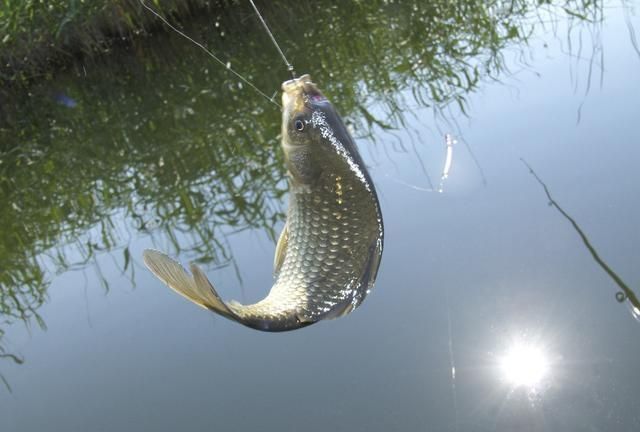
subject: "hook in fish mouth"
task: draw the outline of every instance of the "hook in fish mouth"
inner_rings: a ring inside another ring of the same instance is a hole
[[[282,83],[282,90],[286,93],[297,91],[299,89],[304,89],[305,86],[311,86],[316,87],[311,78],[309,74],[304,74],[298,78],[291,79],[286,81]]]
[[[309,104],[328,100],[326,98],[313,82],[309,74],[305,74],[297,78],[289,80],[282,83],[282,87],[283,93],[282,97],[283,109],[290,112],[301,112],[306,108],[310,108]]]

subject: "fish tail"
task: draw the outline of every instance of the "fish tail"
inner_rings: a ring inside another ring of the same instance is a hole
[[[238,317],[229,308],[220,297],[207,277],[198,266],[192,263],[190,267],[193,276],[189,275],[182,265],[165,254],[155,250],[148,249],[143,252],[143,260],[148,269],[171,288],[179,294],[202,307],[213,311],[233,320],[238,320]]]
[[[226,303],[222,300],[209,280],[202,270],[195,263],[190,265],[191,274],[188,273],[182,265],[165,254],[155,250],[146,249],[143,253],[143,260],[148,269],[172,289],[182,296],[204,308],[212,311],[248,327],[264,331],[286,331],[312,324],[315,320],[308,321],[302,318],[296,313],[292,312],[290,316],[282,317],[275,317],[269,314],[247,314],[247,310],[251,309],[252,305],[242,305],[233,301]]]

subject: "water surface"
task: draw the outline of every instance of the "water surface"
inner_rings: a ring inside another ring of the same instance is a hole
[[[67,430],[326,430],[561,431],[634,430],[640,428],[637,365],[640,329],[627,301],[617,302],[618,286],[595,261],[569,221],[549,203],[543,189],[521,161],[523,157],[543,180],[556,201],[576,221],[600,256],[633,289],[638,289],[640,248],[637,165],[640,160],[638,53],[631,31],[640,23],[631,3],[570,3],[542,8],[521,1],[508,7],[445,2],[374,2],[333,7],[307,2],[288,10],[268,9],[264,13],[299,72],[309,72],[349,122],[378,189],[385,220],[385,249],[376,288],[359,309],[346,317],[282,335],[250,330],[193,306],[163,286],[141,263],[141,250],[151,246],[204,266],[224,297],[249,302],[262,298],[271,285],[274,241],[285,219],[286,185],[278,139],[279,109],[240,83],[192,45],[171,34],[156,34],[114,49],[112,57],[82,61],[18,94],[0,129],[2,196],[2,320],[0,372],[7,386],[0,386],[0,426],[6,431]],[[247,6],[233,6],[186,27],[190,34],[203,41],[271,95],[287,73]],[[444,133],[455,138],[450,176],[440,184],[446,151]],[[538,363],[514,372],[513,355],[517,365],[540,356]]]

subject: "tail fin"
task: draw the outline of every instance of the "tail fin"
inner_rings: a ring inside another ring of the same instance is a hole
[[[165,254],[155,250],[148,249],[143,252],[143,258],[146,265],[156,276],[164,282],[172,289],[181,295],[204,308],[212,310],[228,318],[238,320],[238,318],[221,299],[208,279],[201,269],[194,264],[190,266],[193,276],[189,275],[183,267],[177,262]]]

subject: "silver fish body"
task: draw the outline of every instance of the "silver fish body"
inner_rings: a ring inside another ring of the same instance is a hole
[[[148,268],[173,289],[197,304],[244,325],[264,331],[284,331],[303,327],[324,319],[334,318],[347,314],[360,304],[374,285],[383,250],[383,221],[375,188],[353,141],[340,117],[332,105],[311,81],[308,74],[282,84],[283,94],[282,146],[289,175],[289,205],[286,223],[277,245],[274,261],[274,284],[266,298],[254,304],[242,305],[234,301],[224,302],[201,270],[191,263],[191,276],[179,264],[161,252],[150,250],[144,251],[144,260]]]

